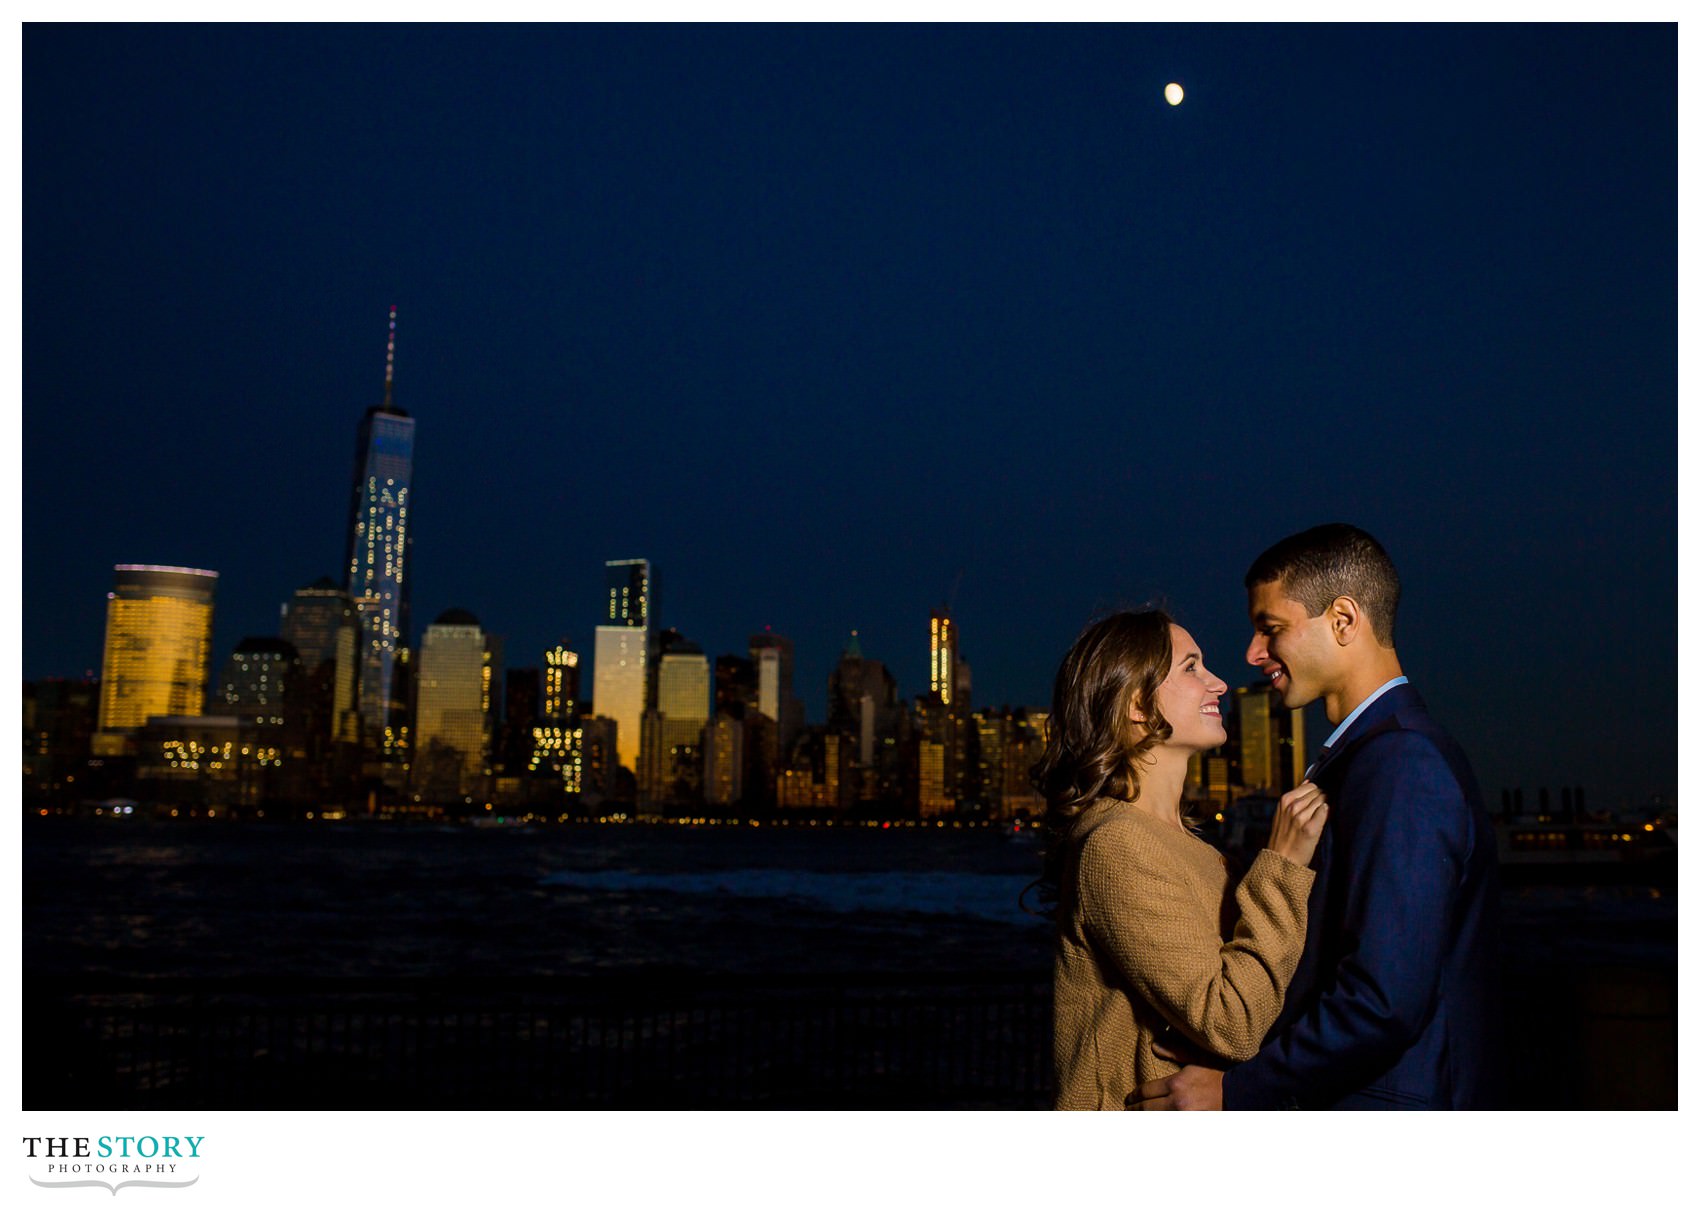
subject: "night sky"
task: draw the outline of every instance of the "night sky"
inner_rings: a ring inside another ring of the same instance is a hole
[[[1275,538],[1321,521],[1352,520],[1385,542],[1406,583],[1398,646],[1412,680],[1471,755],[1492,803],[1503,785],[1583,785],[1594,808],[1676,791],[1676,27],[1007,27],[33,27],[23,27],[23,676],[97,674],[114,563],[171,563],[219,571],[214,670],[244,634],[276,634],[280,602],[322,574],[340,579],[357,422],[381,397],[388,306],[399,307],[395,401],[416,418],[414,634],[450,606],[471,609],[522,666],[563,635],[589,657],[609,558],[648,556],[661,575],[661,620],[717,655],[768,625],[796,641],[798,691],[818,721],[828,672],[853,627],[909,697],[925,689],[927,611],[952,601],[978,704],[1045,704],[1059,656],[1094,613],[1159,599],[1190,627],[1229,684],[1247,682],[1243,570]]]

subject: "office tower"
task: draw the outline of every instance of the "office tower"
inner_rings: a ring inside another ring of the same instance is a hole
[[[578,714],[579,686],[579,655],[563,642],[545,652],[542,715],[552,721],[564,721]]]
[[[559,779],[561,790],[570,795],[577,795],[588,789],[585,771],[586,756],[584,723],[580,717],[580,655],[563,642],[545,651],[540,716],[531,731],[531,771],[548,771]]]
[[[743,799],[744,755],[744,725],[742,720],[718,711],[710,720],[703,733],[703,796],[705,803],[718,806],[730,805]]]
[[[931,613],[929,628],[929,689],[947,708],[955,701],[958,675],[957,664],[959,652],[955,623],[947,608],[938,608]]]
[[[51,678],[35,683],[25,683],[23,772],[26,802],[36,794],[56,799],[60,793],[79,790],[77,775],[87,764],[98,720],[99,702],[99,683],[91,679],[72,680]]]
[[[537,667],[507,669],[504,684],[502,719],[497,747],[497,757],[502,773],[512,775],[529,770],[533,752],[533,731],[540,722],[543,680]]]
[[[714,660],[714,708],[717,713],[728,713],[741,720],[745,711],[757,709],[759,693],[755,666],[747,658],[734,654],[722,654]]]
[[[615,722],[618,761],[636,773],[638,766],[643,714],[649,706],[648,687],[656,602],[656,588],[648,560],[642,558],[607,561],[607,609],[604,622],[597,627],[593,692],[596,714]]]
[[[492,662],[491,646],[476,617],[463,609],[446,610],[426,631],[421,644],[418,675],[417,741],[414,759],[414,785],[434,795],[470,794],[482,786],[489,732],[489,681]]]
[[[574,727],[580,734],[580,789],[588,803],[618,796],[623,790],[619,767],[617,726],[612,719],[600,715],[582,720]],[[569,785],[568,792],[575,790]]]
[[[680,745],[699,746],[701,730],[711,715],[711,672],[707,657],[700,647],[688,641],[677,641],[659,658],[657,705],[665,723],[663,738],[668,747]]]
[[[93,751],[98,755],[123,754],[132,735],[153,715],[200,715],[205,703],[217,572],[155,565],[117,565],[114,588],[108,595],[99,720]]]
[[[919,814],[924,820],[951,812],[955,808],[956,799],[949,782],[947,767],[947,748],[944,743],[923,737],[918,744],[917,806]]]
[[[970,718],[978,738],[979,776],[982,798],[990,818],[997,819],[1004,815],[1006,783],[1004,770],[1011,744],[1014,727],[1008,713],[991,710],[975,711]]]
[[[357,708],[359,617],[352,598],[326,576],[296,591],[282,607],[281,638],[293,645],[300,659],[306,686],[305,702],[307,734],[321,747],[335,743],[355,743],[360,739]]]
[[[1304,766],[1303,712],[1285,708],[1271,684],[1265,681],[1232,690],[1233,712],[1228,722],[1229,740],[1226,746],[1230,782],[1246,791],[1277,795],[1294,787],[1301,778]]]
[[[864,766],[871,764],[880,739],[892,735],[900,709],[895,681],[882,662],[864,657],[857,632],[852,631],[851,637],[829,678],[828,693],[828,727],[837,732],[855,737],[857,761]]]
[[[1042,708],[1017,709],[1012,718],[1013,728],[1005,749],[1003,812],[1008,817],[1025,816],[1034,819],[1041,817],[1046,807],[1044,799],[1032,782],[1031,770],[1044,753],[1049,713]]]
[[[846,738],[823,727],[806,729],[797,742],[780,776],[778,787],[778,806],[785,809],[835,814],[849,807],[854,798],[850,744]]]
[[[364,739],[372,752],[386,759],[400,758],[408,744],[406,672],[410,666],[404,654],[410,640],[411,532],[409,521],[416,421],[393,403],[395,307],[390,309],[383,402],[367,409],[358,429],[345,563],[348,591],[359,611],[359,672],[357,698]]]
[[[657,688],[656,703],[659,726],[654,739],[657,744],[654,767],[658,778],[652,780],[652,787],[665,798],[689,798],[701,784],[702,733],[711,713],[712,676],[708,659],[699,646],[681,638],[672,640],[657,662]]]
[[[279,637],[250,637],[239,642],[223,669],[211,714],[242,716],[268,727],[299,729],[304,696],[299,656],[293,645]]]
[[[776,741],[781,759],[787,753],[804,723],[802,703],[794,693],[794,649],[790,638],[765,630],[753,635],[749,639],[750,660],[756,671],[757,691],[756,709],[777,725]]]

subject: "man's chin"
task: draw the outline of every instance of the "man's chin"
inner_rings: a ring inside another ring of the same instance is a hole
[[[1314,701],[1317,696],[1293,685],[1290,681],[1284,680],[1278,687],[1278,693],[1283,705],[1289,709],[1299,709]]]

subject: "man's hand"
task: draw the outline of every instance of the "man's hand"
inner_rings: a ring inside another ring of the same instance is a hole
[[[1171,1076],[1145,1083],[1127,1097],[1126,1105],[1129,1110],[1222,1110],[1222,1070],[1189,1064]]]

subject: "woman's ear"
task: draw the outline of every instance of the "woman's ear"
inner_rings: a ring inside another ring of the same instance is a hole
[[[1129,719],[1134,722],[1142,724],[1146,722],[1146,715],[1140,708],[1138,703],[1135,699],[1130,699],[1128,713]]]

